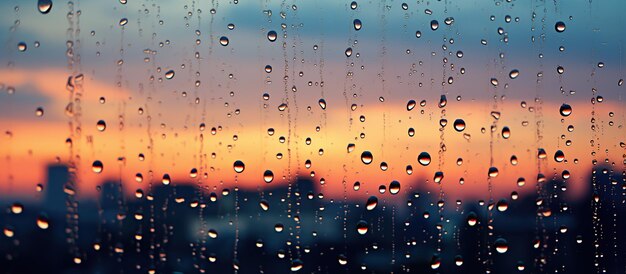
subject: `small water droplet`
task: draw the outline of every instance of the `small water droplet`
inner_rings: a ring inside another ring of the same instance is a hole
[[[244,163],[242,161],[238,160],[234,162],[233,167],[236,173],[242,173],[244,171],[245,167]]]

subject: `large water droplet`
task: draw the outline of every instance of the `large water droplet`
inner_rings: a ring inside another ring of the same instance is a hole
[[[418,162],[423,166],[427,166],[429,165],[431,161],[431,157],[429,153],[425,152],[421,152],[418,157]]]
[[[566,104],[562,104],[559,110],[560,114],[564,117],[571,115],[572,111],[572,107],[570,105]]]
[[[436,20],[432,20],[430,23],[431,28],[433,31],[438,29],[439,25],[438,21]]]
[[[219,41],[222,46],[227,46],[229,43],[229,39],[225,36],[221,36],[223,37],[220,37]]]
[[[99,160],[97,160],[92,163],[92,170],[94,173],[98,173],[98,174],[102,172],[103,170],[103,163]]]
[[[560,33],[565,31],[566,27],[565,23],[561,21],[558,21],[555,25],[555,30]]]
[[[242,161],[238,160],[234,162],[233,167],[236,173],[242,173],[243,172],[245,168],[245,164]]]
[[[271,183],[273,181],[274,177],[274,175],[272,171],[270,170],[266,170],[263,175],[264,179],[265,182],[267,183]]]
[[[51,9],[53,4],[51,0],[38,0],[38,9],[41,14],[47,14],[49,13]]]
[[[277,39],[277,35],[276,31],[272,31],[274,30],[267,32],[267,37],[270,42],[275,42]]]
[[[368,151],[364,151],[363,153],[362,151],[361,158],[362,162],[367,165],[373,162],[373,157],[372,153]]]
[[[357,31],[361,29],[362,28],[362,24],[361,20],[357,19],[354,19],[353,23],[354,27],[355,30]]]

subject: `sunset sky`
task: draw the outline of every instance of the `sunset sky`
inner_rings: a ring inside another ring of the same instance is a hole
[[[436,171],[444,171],[443,189],[447,197],[488,199],[488,167],[498,167],[499,175],[492,179],[494,197],[508,197],[511,192],[534,193],[538,168],[548,179],[559,178],[563,170],[571,171],[570,192],[575,197],[588,187],[593,158],[622,173],[626,151],[625,86],[617,83],[625,77],[624,37],[612,35],[625,26],[626,2],[615,0],[612,5],[587,4],[596,12],[523,0],[494,11],[492,1],[413,3],[420,12],[402,10],[399,2],[360,2],[358,11],[352,12],[348,1],[312,1],[293,7],[259,1],[256,9],[232,3],[202,3],[196,7],[162,3],[158,10],[132,1],[123,6],[97,0],[74,6],[73,29],[68,32],[67,3],[55,3],[49,14],[41,14],[34,3],[2,4],[0,23],[7,27],[0,29],[0,40],[5,41],[0,58],[0,130],[4,133],[0,141],[0,192],[33,199],[36,184],[45,182],[46,165],[78,158],[79,198],[96,195],[96,186],[106,180],[122,180],[128,192],[147,187],[150,177],[157,184],[166,172],[175,184],[194,182],[219,190],[236,186],[252,190],[265,187],[263,171],[273,170],[276,185],[315,172],[314,180],[329,198],[344,197],[344,179],[350,197],[363,197],[378,193],[378,187],[394,180],[401,182],[403,194],[416,187],[439,191],[432,178]],[[66,87],[69,76],[83,74],[80,103],[74,102],[79,109],[72,118],[65,113],[72,94]],[[74,157],[64,141],[71,135],[70,121],[79,122],[81,132],[74,141]],[[71,34],[79,36],[80,44],[73,44],[74,66],[68,66],[67,42]],[[416,157],[426,151],[433,157],[428,167],[419,164]],[[370,166],[361,163],[360,154],[369,150],[375,158]],[[105,165],[101,174],[91,172],[91,164],[98,159]],[[236,159],[245,162],[245,170],[238,175],[232,168]],[[454,130],[453,122],[462,118],[467,126],[461,133]],[[558,112],[563,103],[572,106],[572,114],[565,117]],[[566,162],[558,163],[553,159],[556,151],[563,150]],[[537,148],[545,148],[547,159],[537,160]],[[270,29],[279,33],[275,43],[266,38]],[[189,177],[192,167],[209,176]],[[557,32],[554,25],[561,20],[566,26],[565,32]],[[438,105],[441,95],[447,95],[447,105],[441,109]],[[106,130],[99,132],[96,125],[99,120],[106,121]],[[510,139],[502,138],[502,128],[510,127]],[[362,21],[362,29],[354,30],[353,19]],[[508,73],[516,68],[521,74],[512,80]],[[418,102],[414,109],[406,110],[409,99]],[[527,179],[524,187],[516,186],[519,176]],[[352,191],[354,181],[362,182],[360,191]],[[440,28],[431,31],[431,20],[437,20]],[[441,133],[439,122],[444,117],[448,123]],[[221,36],[228,37],[228,46],[219,45]],[[170,69],[176,72],[172,80],[164,77]],[[520,164],[512,166],[510,156],[516,155]],[[145,178],[140,184],[134,180],[138,172]],[[26,51],[18,51],[19,42],[26,42]],[[41,118],[35,114],[39,106],[45,111]],[[413,175],[406,174],[406,165],[413,166]],[[389,165],[388,171],[380,170],[381,161]],[[348,153],[347,145],[355,144],[354,152]],[[408,128],[414,128],[415,136],[409,137]],[[345,49],[352,48],[352,55],[347,58]],[[280,10],[286,10],[286,19],[281,19]],[[447,149],[439,156],[440,143]],[[496,122],[491,112],[501,113]],[[325,99],[325,110],[317,101]],[[452,16],[452,25],[443,23]],[[213,136],[211,128],[221,128]],[[120,27],[123,17],[129,22]],[[278,109],[285,102],[287,110]]]

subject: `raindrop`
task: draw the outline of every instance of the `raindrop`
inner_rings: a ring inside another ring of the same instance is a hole
[[[559,110],[560,114],[564,117],[571,115],[572,111],[572,107],[570,105],[566,104],[562,104]]]
[[[565,156],[563,152],[564,151],[558,150],[555,152],[554,159],[555,161],[561,163],[559,162],[563,162],[565,160]]]
[[[555,25],[555,30],[560,33],[565,31],[566,27],[565,23],[561,21],[558,21]]]
[[[174,70],[170,70],[165,73],[165,78],[169,80],[173,78],[174,78],[175,74],[175,71]]]
[[[319,99],[319,101],[318,102],[321,108],[321,109],[325,110],[326,108],[326,101],[323,99]]]
[[[101,132],[105,131],[106,127],[106,122],[103,120],[99,120],[96,125],[97,130]]]
[[[391,182],[389,186],[389,190],[390,194],[394,195],[398,193],[399,193],[401,186],[399,182],[394,180],[394,181]]]
[[[431,157],[429,153],[425,152],[421,152],[418,157],[418,162],[423,166],[427,166],[429,165],[431,161]]]
[[[271,42],[275,42],[277,39],[277,35],[276,31],[272,31],[274,30],[267,32],[267,39]]]
[[[354,27],[355,30],[357,31],[361,29],[362,28],[362,24],[361,20],[357,19],[354,19],[353,23]]]
[[[518,77],[520,73],[519,70],[515,69],[511,70],[509,73],[509,77],[512,79],[514,79]]]
[[[49,13],[51,9],[53,4],[51,0],[38,0],[38,9],[41,14],[47,14]]]
[[[245,167],[244,163],[242,161],[238,160],[234,162],[233,167],[236,173],[242,173],[244,171]]]
[[[225,36],[221,36],[223,37],[220,37],[219,41],[222,46],[227,46],[229,43],[229,39]]]
[[[264,181],[267,183],[271,183],[273,181],[274,177],[274,175],[272,171],[270,170],[266,170],[263,175]]]
[[[506,240],[502,238],[499,238],[495,241],[494,245],[497,252],[501,254],[507,252],[508,250],[508,244]]]
[[[457,132],[461,132],[465,129],[466,125],[464,121],[465,120],[460,119],[456,119],[454,122],[454,127]]]
[[[366,205],[366,209],[369,211],[374,210],[376,207],[378,203],[378,198],[375,196],[370,196],[367,200]]]
[[[101,161],[97,160],[92,163],[92,170],[94,173],[98,173],[98,174],[102,172],[103,170],[103,163]]]
[[[364,164],[368,165],[368,164],[372,163],[373,159],[373,157],[372,153],[368,151],[363,151],[361,155],[361,160]]]
[[[19,42],[17,46],[18,51],[23,52],[25,52],[27,49],[27,44],[24,42]]]
[[[510,131],[509,127],[505,127],[507,126],[503,127],[502,132],[501,134],[504,139],[509,139],[511,135],[511,131]]]
[[[430,26],[433,31],[438,29],[439,25],[438,21],[437,20],[433,20],[430,22]]]
[[[39,215],[36,221],[37,225],[39,228],[44,230],[49,228],[50,224],[48,219],[47,216],[43,215]]]
[[[359,220],[357,224],[357,232],[361,235],[365,235],[368,231],[369,227],[367,222],[363,220]]]

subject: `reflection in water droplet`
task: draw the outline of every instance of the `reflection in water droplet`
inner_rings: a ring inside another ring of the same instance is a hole
[[[368,151],[364,151],[363,153],[362,151],[361,158],[362,162],[367,165],[373,162],[373,157],[372,153]]]
[[[425,152],[421,152],[418,157],[418,162],[423,166],[427,166],[429,165],[431,161],[431,157],[429,153]]]
[[[92,171],[95,173],[101,173],[103,170],[103,163],[101,161],[97,160],[92,163]]]
[[[234,162],[233,167],[236,173],[242,173],[244,171],[245,167],[244,163],[242,161],[238,160]]]
[[[565,156],[563,152],[564,151],[558,150],[555,153],[554,158],[556,162],[563,162],[565,160]]]
[[[454,122],[454,127],[457,132],[461,132],[465,129],[466,125],[463,119],[456,119]]]
[[[37,218],[36,222],[38,227],[43,230],[48,229],[50,224],[48,219],[47,216],[43,215],[39,215]]]
[[[353,23],[354,27],[354,29],[358,31],[359,30],[362,28],[362,24],[361,20],[358,19],[354,19]]]
[[[38,0],[38,11],[42,14],[47,14],[49,13],[51,9],[53,4],[51,0]]]
[[[324,110],[326,109],[326,101],[323,99],[319,99],[318,104],[319,102],[320,107]]]
[[[264,181],[267,183],[271,183],[273,181],[274,177],[274,175],[272,171],[270,170],[266,170],[264,173],[263,178],[264,176]]]
[[[375,196],[370,196],[367,201],[366,204],[366,208],[369,212],[370,211],[374,209],[375,209],[378,203],[378,198]]]
[[[274,30],[267,32],[267,37],[270,42],[273,42],[277,40],[277,35],[276,31],[272,31]]]
[[[497,252],[502,254],[508,251],[508,244],[506,240],[502,238],[497,238],[494,244],[494,245]]]
[[[560,114],[564,117],[571,115],[572,111],[572,107],[570,105],[566,104],[562,104],[559,110]]]
[[[438,21],[436,20],[432,20],[430,23],[431,28],[433,31],[438,29],[439,25]]]
[[[19,42],[17,46],[18,51],[23,52],[27,50],[27,44],[24,42]]]
[[[227,46],[229,43],[229,39],[225,36],[221,36],[223,37],[220,37],[219,41],[222,46]]]
[[[565,31],[566,27],[565,23],[561,21],[558,21],[555,25],[555,30],[560,33]]]
[[[106,128],[106,122],[103,120],[99,120],[96,125],[97,130],[101,132],[103,132]]]
[[[359,220],[357,224],[357,232],[361,235],[363,235],[367,233],[369,228],[367,222],[363,220]]]
[[[399,192],[401,188],[401,184],[397,181],[395,181],[395,180],[391,182],[389,186],[389,190],[390,194],[394,195],[398,193],[400,193]]]

